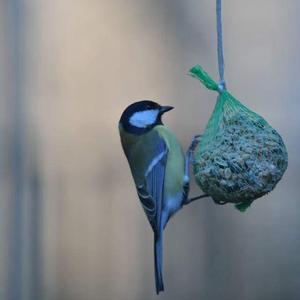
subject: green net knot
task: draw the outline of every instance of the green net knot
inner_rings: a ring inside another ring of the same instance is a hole
[[[220,94],[226,91],[225,82],[223,81],[218,84],[214,81],[200,65],[196,65],[190,69],[189,74],[191,76],[195,78],[200,80],[204,85],[204,86],[210,90],[213,90],[219,92]]]

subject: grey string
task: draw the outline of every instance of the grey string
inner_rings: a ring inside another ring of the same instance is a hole
[[[221,91],[226,90],[226,85],[224,77],[224,56],[223,51],[222,32],[222,0],[216,0],[216,6],[217,26],[217,39],[218,59],[219,79],[219,90]]]

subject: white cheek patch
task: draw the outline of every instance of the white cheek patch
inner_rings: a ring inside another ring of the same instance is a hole
[[[153,110],[148,110],[144,111],[136,112],[131,116],[129,120],[130,124],[136,127],[143,128],[144,128],[155,123],[158,115],[159,114],[159,110],[155,110],[155,109]]]

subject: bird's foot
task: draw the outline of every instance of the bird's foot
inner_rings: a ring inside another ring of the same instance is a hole
[[[202,135],[195,135],[193,138],[191,143],[189,147],[187,152],[191,154],[193,153],[200,142]]]
[[[188,162],[189,165],[192,161],[193,154],[196,148],[200,142],[202,135],[195,135],[193,138],[191,143],[188,149],[186,154],[186,158]]]

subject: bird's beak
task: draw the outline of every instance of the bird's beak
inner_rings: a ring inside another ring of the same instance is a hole
[[[162,114],[173,109],[175,107],[169,106],[161,106],[160,111],[161,115]]]

